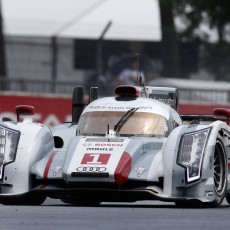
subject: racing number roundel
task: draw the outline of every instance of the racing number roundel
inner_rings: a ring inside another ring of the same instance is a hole
[[[108,162],[111,155],[112,154],[98,153],[85,153],[82,159],[81,164],[89,164],[102,165],[106,165]]]

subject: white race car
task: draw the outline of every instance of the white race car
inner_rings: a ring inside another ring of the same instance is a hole
[[[43,125],[35,122],[31,116],[25,116],[22,122],[16,122],[3,118],[0,124],[0,204],[16,204],[37,205],[42,204],[47,197],[59,199],[66,203],[77,205],[94,205],[104,202],[134,202],[138,200],[157,200],[174,202],[179,206],[219,206],[224,198],[230,203],[230,178],[229,174],[230,158],[230,128],[224,121],[229,122],[230,110],[221,108],[215,109],[213,116],[180,116],[177,111],[178,103],[178,94],[175,88],[135,86],[118,86],[115,91],[115,96],[97,99],[96,89],[92,88],[89,105],[84,105],[84,91],[82,87],[76,87],[73,94],[73,121],[50,129]],[[18,106],[16,110],[18,118],[22,115],[33,113],[33,106]]]

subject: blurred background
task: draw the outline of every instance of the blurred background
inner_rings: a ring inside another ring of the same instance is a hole
[[[18,104],[34,104],[37,109],[37,120],[45,123],[51,126],[70,119],[71,107],[71,97],[74,86],[80,85],[85,86],[87,94],[89,86],[100,86],[100,96],[113,95],[114,88],[121,83],[123,71],[132,68],[131,63],[139,58],[139,67],[144,76],[145,85],[175,87],[179,88],[180,104],[180,113],[187,113],[211,114],[213,107],[222,106],[229,107],[230,93],[230,1],[224,0],[201,0],[197,1],[189,0],[32,0],[0,0],[0,116],[10,116],[14,118],[14,106]]]

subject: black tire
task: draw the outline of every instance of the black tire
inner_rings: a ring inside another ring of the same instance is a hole
[[[213,161],[213,170],[214,186],[214,190],[216,197],[216,199],[212,202],[210,204],[211,207],[216,207],[220,206],[224,198],[225,198],[227,185],[227,162],[225,150],[223,145],[221,141],[219,140],[217,140],[215,147],[215,149]]]
[[[22,196],[18,195],[20,196],[6,197],[0,199],[0,203],[4,205],[19,205],[32,206],[36,206],[40,205],[46,200],[46,196],[42,195],[38,195],[34,196],[30,195],[24,195]]]

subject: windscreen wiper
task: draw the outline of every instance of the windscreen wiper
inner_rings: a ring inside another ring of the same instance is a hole
[[[138,109],[139,108],[132,108],[125,113],[114,127],[114,131],[118,133],[122,127],[127,121]]]

